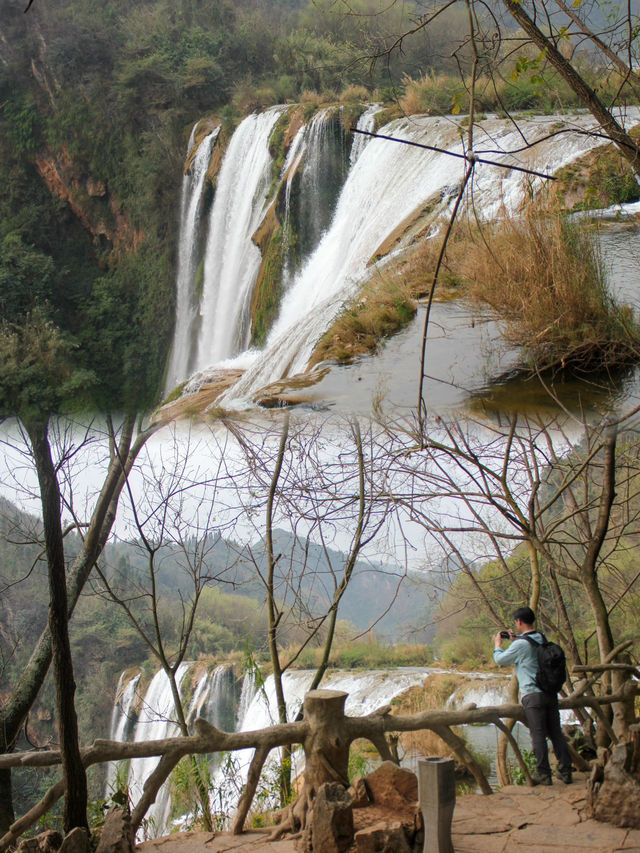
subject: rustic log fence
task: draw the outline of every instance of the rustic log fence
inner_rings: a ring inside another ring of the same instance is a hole
[[[161,755],[161,760],[144,784],[142,797],[133,809],[131,820],[134,833],[139,828],[146,812],[154,801],[161,786],[182,757],[193,754],[207,754],[252,748],[256,750],[249,771],[248,780],[240,800],[232,831],[241,833],[258,784],[262,768],[272,749],[301,743],[305,757],[305,770],[302,788],[295,802],[285,810],[273,836],[303,828],[310,805],[317,790],[325,782],[340,782],[348,786],[347,772],[350,744],[357,739],[367,739],[375,746],[383,760],[393,760],[386,734],[431,730],[440,736],[473,775],[484,794],[491,794],[492,790],[482,769],[468,750],[465,741],[451,729],[463,724],[492,723],[505,732],[504,718],[525,722],[523,707],[518,704],[478,707],[473,704],[455,711],[431,710],[408,715],[392,715],[388,705],[364,717],[349,717],[344,715],[344,704],[347,694],[329,690],[309,691],[305,698],[304,717],[301,721],[277,725],[255,731],[230,733],[220,730],[201,718],[195,720],[195,735],[132,743],[125,743],[99,739],[81,753],[85,768],[98,763]],[[0,840],[0,853],[8,848],[64,795],[63,781],[57,781],[30,811],[15,822]],[[633,703],[640,690],[638,683],[627,681],[621,693],[599,696],[573,695],[558,702],[561,709],[599,708],[618,703]],[[0,768],[56,766],[62,762],[59,750],[43,750],[0,755]],[[523,773],[530,783],[529,774],[517,744],[509,731],[508,736]]]

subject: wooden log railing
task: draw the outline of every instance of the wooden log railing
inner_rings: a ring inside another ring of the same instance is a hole
[[[257,750],[262,763],[271,750],[282,746],[317,742],[310,719],[273,726],[255,731],[230,733],[219,730],[200,717],[195,722],[196,734],[186,737],[177,737],[143,742],[127,743],[99,739],[81,752],[83,764],[87,767],[99,763],[160,755],[163,759],[145,782],[142,796],[132,815],[132,827],[137,831],[149,806],[154,802],[160,787],[182,756],[252,748]],[[505,704],[497,706],[478,707],[473,704],[455,711],[431,710],[408,715],[391,715],[389,706],[364,717],[341,717],[339,723],[343,738],[349,743],[361,738],[371,740],[385,760],[392,757],[384,735],[428,729],[443,735],[462,763],[469,766],[469,755],[451,730],[452,726],[477,723],[492,723],[502,728],[504,718],[525,722],[524,710],[520,704]],[[64,786],[59,780],[30,811],[15,822],[0,840],[0,853],[6,850],[64,795]],[[44,750],[0,755],[0,768],[56,766],[62,762],[60,750]],[[629,700],[630,696],[640,694],[637,684],[632,691],[596,697],[588,696],[571,696],[558,702],[561,709],[590,708]],[[259,773],[253,773],[243,800],[243,822],[252,799]],[[491,794],[491,789],[480,769],[470,766],[483,791]],[[242,825],[236,822],[234,832],[242,832]]]

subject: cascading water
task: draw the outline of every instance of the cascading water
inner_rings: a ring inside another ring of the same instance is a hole
[[[274,678],[270,675],[260,687],[253,673],[246,672],[240,693],[232,666],[221,665],[208,672],[193,664],[183,664],[178,673],[179,683],[184,685],[188,672],[193,671],[193,693],[188,712],[189,726],[199,715],[224,731],[252,731],[271,726],[278,721]],[[348,693],[344,711],[350,716],[366,716],[412,687],[423,685],[429,691],[429,676],[452,675],[451,671],[429,667],[408,667],[388,670],[328,672],[321,687]],[[161,670],[153,679],[147,691],[139,718],[133,731],[122,719],[129,720],[139,675],[123,688],[121,679],[118,689],[118,703],[114,711],[111,730],[113,739],[139,741],[175,736],[178,732],[168,680]],[[221,767],[219,754],[212,757],[212,810],[221,817],[233,815],[242,786],[246,780],[253,749],[234,751]],[[472,701],[480,706],[505,702],[508,677],[473,673],[456,673],[457,677],[469,681],[451,694],[446,707],[460,707]],[[289,720],[295,719],[315,673],[301,670],[284,673],[283,682]],[[147,835],[158,835],[166,831],[171,808],[169,786],[165,783],[148,815],[150,824]],[[130,795],[134,805],[138,801],[144,781],[157,764],[158,758],[132,759],[129,775]],[[492,727],[485,727],[478,737],[490,746],[495,738]],[[294,774],[302,769],[302,755],[299,750],[293,756]],[[469,740],[476,744],[478,727],[468,727]]]
[[[382,107],[378,104],[373,104],[360,116],[355,129],[362,132],[354,134],[354,137],[350,154],[350,165],[353,166],[372,137],[364,134],[372,134],[375,129],[375,116],[381,111]]]
[[[169,680],[162,669],[153,678],[145,694],[137,720],[132,710],[138,696],[137,689],[141,677],[139,673],[124,684],[126,672],[120,676],[112,718],[110,736],[112,740],[138,742],[176,736],[179,732]],[[234,668],[230,665],[219,665],[209,672],[201,665],[185,663],[178,668],[176,679],[182,696],[182,686],[189,674],[193,690],[186,716],[188,726],[200,715],[216,726],[228,730],[235,730],[238,693]],[[147,814],[149,825],[147,835],[159,835],[166,831],[171,808],[170,786],[166,782],[159,791],[155,802]],[[127,781],[132,806],[139,801],[145,781],[158,763],[158,757],[132,759],[129,767]],[[111,762],[108,769],[107,796],[112,792],[118,771],[117,763]]]
[[[344,133],[339,115],[335,110],[326,109],[318,111],[305,131],[305,159],[300,180],[300,189],[295,212],[299,249],[299,255],[303,259],[316,247],[323,233],[329,227],[340,191],[347,174],[348,164],[345,154],[345,144]]]
[[[133,707],[136,696],[136,689],[141,677],[141,673],[136,675],[123,686],[126,673],[121,674],[116,692],[116,701],[112,714],[110,733],[110,739],[121,742],[129,740],[133,732],[135,717],[133,713]],[[110,762],[107,769],[107,794],[116,787],[118,767],[116,762]]]
[[[296,135],[289,149],[282,172],[282,178],[285,182],[285,209],[282,229],[284,251],[282,279],[284,292],[288,289],[293,273],[316,246],[322,234],[329,225],[348,168],[345,155],[344,130],[335,109],[325,108],[316,114],[309,125],[303,125]],[[292,189],[296,180],[298,185],[294,203],[292,199]],[[295,222],[295,240],[292,239],[292,218]]]
[[[169,680],[164,670],[160,670],[154,677],[147,691],[134,731],[133,740],[139,742],[177,736],[179,732],[171,689]],[[142,796],[144,783],[158,764],[160,758],[152,757],[132,759],[128,777],[129,793],[132,805],[136,805]],[[170,808],[170,800],[169,785],[165,782],[146,816],[152,828],[153,834],[160,835],[166,830]],[[179,688],[191,664],[182,663],[176,673],[176,682]]]
[[[387,237],[428,205],[436,212],[445,213],[452,205],[463,175],[464,161],[444,154],[380,139],[372,139],[351,169],[340,196],[332,224],[286,294],[263,351],[243,360],[250,365],[243,377],[220,398],[221,406],[229,408],[251,406],[262,388],[279,379],[305,370],[314,346],[344,304],[355,293],[360,282],[372,273],[367,267]],[[476,132],[476,151],[495,161],[551,173],[603,140],[582,135],[547,138],[559,122],[559,116],[530,120],[516,129],[505,120],[489,119]],[[478,215],[487,219],[514,212],[523,198],[525,190],[522,172],[481,164],[474,179],[472,201]],[[459,124],[448,118],[414,117],[393,122],[379,132],[411,142],[425,143],[459,155],[464,152]],[[539,143],[515,156],[504,152],[522,149],[522,134]],[[574,118],[575,126],[587,126],[587,119]]]
[[[218,176],[215,196],[210,218],[204,265],[204,285],[200,310],[201,320],[197,349],[196,369],[200,370],[235,355],[248,345],[250,332],[248,309],[261,259],[260,252],[251,239],[262,218],[270,184],[271,159],[268,146],[270,134],[284,107],[274,107],[262,113],[248,116],[239,126],[233,135]]]
[[[226,665],[220,665],[213,671],[209,680],[209,687],[206,705],[201,710],[201,715],[216,727],[228,731],[235,729],[236,707],[238,703],[235,672],[232,666]]]
[[[194,367],[193,345],[196,334],[195,322],[198,314],[197,286],[196,277],[201,258],[200,254],[201,232],[201,215],[203,204],[205,181],[213,147],[221,129],[217,127],[202,140],[183,179],[182,189],[176,285],[176,314],[174,338],[165,386],[165,393],[170,392],[174,386],[184,379]],[[189,155],[193,147],[196,125],[193,130],[188,149]]]
[[[372,260],[386,256],[412,238],[412,223],[428,216],[432,224],[451,208],[463,175],[464,161],[437,152],[354,134],[348,176],[335,203],[347,163],[338,110],[324,109],[294,135],[280,177],[285,187],[278,203],[278,214],[284,221],[280,238],[283,243],[280,310],[261,352],[246,350],[250,336],[250,304],[262,257],[252,238],[264,219],[272,177],[269,138],[277,120],[289,107],[280,106],[246,118],[234,133],[222,163],[209,223],[195,367],[201,374],[189,383],[189,391],[197,390],[208,370],[221,364],[247,371],[218,402],[228,408],[252,406],[262,389],[270,383],[305,370],[313,348],[342,307],[373,272]],[[475,155],[501,163],[551,173],[605,140],[585,133],[593,124],[588,116],[554,116],[523,119],[516,130],[509,121],[490,117],[475,128]],[[524,197],[526,180],[519,171],[478,163],[467,198],[480,218],[493,218],[514,212]],[[432,145],[461,156],[465,131],[458,119],[415,116],[386,124],[379,132],[413,143]],[[174,367],[181,342],[193,336],[197,321],[187,322],[178,322],[169,384],[188,377]],[[377,107],[368,107],[359,120],[360,129],[372,129]],[[630,110],[624,122],[629,126],[638,120],[638,110]],[[561,127],[580,132],[552,136]],[[523,137],[534,146],[523,147]]]

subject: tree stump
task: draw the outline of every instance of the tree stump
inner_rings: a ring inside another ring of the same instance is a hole
[[[592,815],[598,820],[622,827],[640,829],[640,724],[629,726],[630,741],[620,744],[611,749],[605,763],[595,765],[589,783],[588,799]]]
[[[345,692],[319,689],[308,692],[304,700],[304,719],[308,726],[308,732],[302,744],[305,756],[305,766],[303,787],[296,801],[283,812],[281,821],[270,837],[275,839],[287,831],[296,832],[306,827],[315,796],[322,784],[329,783],[338,783],[346,788],[349,786],[348,767],[350,740],[345,721],[344,706],[347,696]]]

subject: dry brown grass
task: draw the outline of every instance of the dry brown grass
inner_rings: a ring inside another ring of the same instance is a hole
[[[371,95],[365,86],[354,84],[350,84],[341,91],[338,99],[342,102],[361,102],[365,103],[370,101]]]
[[[439,710],[444,708],[447,700],[456,689],[467,680],[463,677],[452,674],[437,673],[428,676],[424,686],[411,688],[392,702],[394,714],[413,714],[428,710]],[[414,732],[406,732],[401,735],[399,743],[406,752],[432,756],[456,757],[450,748],[433,732],[429,730],[421,730]]]
[[[505,339],[522,350],[528,369],[539,371],[566,369],[576,372],[614,369],[637,361],[640,353],[640,333],[630,307],[618,304],[611,294],[600,254],[596,233],[585,223],[570,220],[557,211],[529,204],[520,218],[511,218],[483,228],[464,240],[455,240],[448,253],[447,265],[463,281],[466,295],[477,304],[487,308],[501,322]]]
[[[568,218],[554,203],[525,205],[519,217],[503,217],[501,221],[480,226],[467,220],[456,223],[439,276],[435,296],[439,301],[463,296],[476,305],[480,312],[498,319],[505,341],[522,352],[518,367],[523,374],[565,371],[574,375],[617,370],[640,361],[640,329],[629,306],[620,304],[612,296],[600,255],[597,234],[588,222]],[[381,340],[397,332],[414,317],[417,300],[428,295],[441,242],[439,238],[420,240],[403,259],[371,280],[352,304],[347,306],[318,344],[311,364],[327,360],[346,362],[375,349]]]

